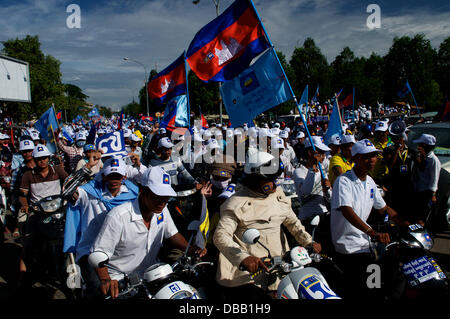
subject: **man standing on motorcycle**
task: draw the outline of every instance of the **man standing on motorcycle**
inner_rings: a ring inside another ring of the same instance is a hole
[[[259,151],[255,148],[249,148],[248,155],[244,169],[243,187],[239,190],[221,206],[221,216],[214,234],[214,243],[220,252],[216,279],[222,290],[224,299],[247,300],[260,300],[268,298],[267,293],[276,290],[278,283],[269,276],[261,275],[252,279],[248,272],[254,273],[260,270],[269,270],[260,258],[268,256],[268,252],[259,244],[249,246],[241,240],[243,232],[249,228],[257,228],[261,233],[260,242],[269,249],[271,256],[283,256],[289,249],[286,237],[281,230],[281,224],[286,227],[300,245],[305,246],[312,245],[315,251],[320,251],[320,244],[314,243],[300,221],[292,210],[290,200],[286,198],[281,187],[276,186],[275,181],[282,172],[278,163],[271,154]]]
[[[374,167],[377,160],[377,155],[380,151],[369,140],[365,139],[355,143],[352,148],[352,158],[355,164],[353,168],[338,177],[334,184],[331,202],[331,235],[335,250],[336,262],[344,273],[342,284],[343,289],[341,293],[344,298],[365,298],[370,291],[367,286],[367,266],[374,261],[371,254],[370,239],[378,241],[387,245],[390,241],[388,233],[379,233],[366,223],[372,209],[381,214],[387,213],[392,221],[401,226],[409,224],[402,220],[393,209],[386,205],[375,182],[368,174]]]
[[[170,185],[170,177],[161,167],[152,167],[147,170],[142,179],[142,186],[136,199],[115,207],[108,213],[90,251],[101,251],[107,254],[109,258],[109,264],[126,273],[136,273],[142,276],[146,269],[158,261],[157,257],[165,239],[173,246],[184,251],[188,244],[186,240],[178,231],[167,208],[169,198],[177,195]],[[109,291],[113,298],[117,298],[119,291],[119,281],[124,275],[101,266],[95,270],[101,283],[101,291],[106,295]],[[201,250],[197,247],[191,247],[191,252],[195,252],[202,256],[206,253],[206,250]]]

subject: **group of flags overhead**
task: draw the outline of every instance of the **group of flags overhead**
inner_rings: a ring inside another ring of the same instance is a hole
[[[147,88],[150,97],[159,105],[167,103],[161,126],[170,129],[182,126],[190,126],[190,112],[186,66],[186,62],[192,71],[204,82],[226,82],[221,92],[232,124],[236,126],[248,122],[257,114],[255,110],[248,108],[245,114],[240,110],[239,114],[235,111],[238,107],[237,103],[250,100],[246,94],[262,97],[256,93],[261,92],[264,88],[273,89],[277,95],[280,91],[280,84],[283,88],[284,73],[283,69],[275,71],[277,84],[273,88],[269,82],[273,80],[271,73],[275,66],[277,59],[274,52],[265,54],[264,62],[259,62],[257,66],[247,70],[252,60],[266,50],[273,51],[270,43],[265,35],[264,29],[251,0],[236,0],[223,13],[199,30],[191,42],[188,48],[180,57],[154,77],[149,83]],[[281,96],[268,100],[266,105],[257,106],[267,109],[285,101],[286,97]],[[242,81],[242,84],[237,82],[228,85],[228,81]],[[233,97],[229,96],[232,91]],[[266,90],[264,95],[268,95]]]

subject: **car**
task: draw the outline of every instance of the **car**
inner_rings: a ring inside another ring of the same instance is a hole
[[[438,189],[436,193],[437,202],[430,214],[429,221],[428,223],[431,230],[448,230],[450,225],[450,122],[439,122],[435,123],[424,123],[416,124],[409,128],[408,140],[407,144],[409,148],[416,149],[418,145],[412,142],[424,133],[433,135],[436,139],[436,146],[434,152],[441,163],[441,170],[438,185]]]

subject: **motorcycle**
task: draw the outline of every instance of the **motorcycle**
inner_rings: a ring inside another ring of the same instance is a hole
[[[385,220],[381,225],[376,226],[379,232],[388,232],[392,241],[388,245],[376,244],[377,261],[379,262],[381,269],[381,275],[384,280],[384,285],[383,289],[385,298],[394,300],[405,299],[428,298],[445,298],[449,301],[450,293],[449,287],[450,283],[448,277],[431,252],[433,245],[433,240],[425,228],[420,225],[416,224],[409,225],[407,230],[401,229]]]
[[[307,249],[297,246],[293,248],[283,256],[279,256],[271,257],[269,250],[259,241],[260,235],[258,229],[248,229],[243,233],[242,240],[247,244],[254,244],[258,243],[268,250],[268,257],[261,258],[268,268],[270,273],[277,275],[281,280],[278,286],[276,297],[279,299],[341,299],[329,286],[325,278],[317,268],[308,265],[314,262],[318,264],[327,261],[331,263],[336,267],[330,257],[322,254],[312,253],[308,253]],[[319,220],[318,215],[311,223],[317,227]],[[252,279],[261,273],[259,272],[255,274],[251,274]]]
[[[70,294],[67,290],[65,284],[67,275],[65,269],[66,259],[63,250],[63,246],[65,222],[65,201],[61,195],[52,195],[30,205],[31,212],[30,216],[33,220],[28,223],[31,228],[29,231],[32,235],[31,240],[34,247],[32,257],[35,271],[33,272],[45,282],[55,283],[59,282],[61,291],[69,298]]]
[[[189,244],[183,255],[172,265],[164,263],[157,263],[149,267],[142,276],[133,273],[129,274],[123,272],[109,263],[109,258],[104,252],[98,251],[91,253],[88,258],[89,264],[94,268],[105,267],[123,274],[124,278],[119,281],[119,299],[206,299],[202,288],[198,286],[204,271],[204,266],[213,266],[213,263],[201,261],[197,256],[188,256],[187,252],[189,247]],[[188,229],[192,231],[197,230],[198,225],[194,222],[189,225]],[[189,243],[193,240],[191,236]],[[112,298],[109,296],[104,299]]]

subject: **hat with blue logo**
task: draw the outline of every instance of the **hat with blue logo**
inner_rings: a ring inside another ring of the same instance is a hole
[[[41,144],[38,144],[34,149],[32,154],[33,158],[47,157],[52,155],[46,146]]]
[[[34,150],[35,146],[33,141],[31,140],[22,140],[21,142],[20,140],[19,151]]]
[[[95,146],[92,144],[85,144],[83,147],[83,151],[85,152],[93,150],[95,150]]]
[[[226,188],[218,197],[221,198],[228,198],[232,196],[236,191],[236,189],[235,191],[236,185],[234,184],[229,184]]]
[[[352,147],[351,153],[353,157],[354,156],[358,154],[367,154],[377,152],[381,152],[381,150],[377,149],[370,140],[366,139],[364,139],[355,143]]]
[[[147,169],[144,173],[142,179],[142,186],[147,187],[155,194],[159,196],[169,196],[173,197],[178,196],[171,186],[171,182],[170,175],[159,166],[155,166]]]
[[[126,174],[126,165],[123,159],[119,158],[112,157],[105,161],[102,171],[103,176],[108,176],[108,175],[113,173],[117,173],[123,176],[127,175]]]

